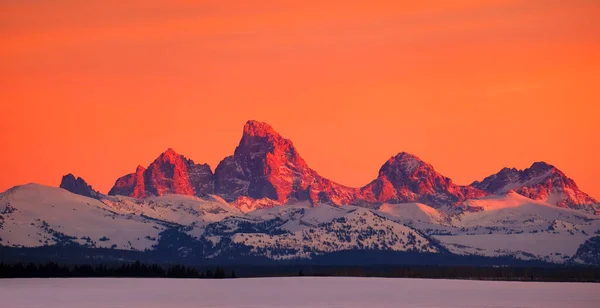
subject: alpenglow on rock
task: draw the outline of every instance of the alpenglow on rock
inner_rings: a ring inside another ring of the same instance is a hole
[[[529,169],[521,170],[504,168],[499,173],[469,185],[457,185],[449,178],[438,173],[431,164],[426,163],[414,155],[402,152],[392,157],[380,168],[377,178],[363,187],[355,188],[342,185],[321,176],[304,161],[290,140],[283,137],[268,124],[251,120],[244,125],[241,139],[233,154],[222,160],[213,173],[207,164],[197,164],[169,148],[146,168],[139,165],[135,172],[118,179],[109,194],[141,198],[171,194],[203,196],[214,193],[229,202],[241,200],[247,210],[252,210],[255,206],[264,207],[281,205],[298,201],[309,201],[314,205],[321,203],[336,205],[356,205],[368,207],[375,207],[382,203],[394,203],[415,202],[427,204],[435,208],[445,207],[459,207],[466,200],[484,197],[491,194],[502,194],[512,190],[524,196],[562,207],[593,211],[593,204],[598,202],[577,188],[574,181],[553,166],[541,162],[533,164]],[[246,198],[262,201],[253,202]]]
[[[482,197],[489,194],[474,187],[466,186],[460,186],[453,183],[452,180],[436,172],[432,165],[426,163],[417,157],[409,153],[401,152],[387,161],[380,169],[378,178],[361,189],[362,196],[365,200],[392,203],[415,202],[425,203],[434,207],[439,207],[445,205],[454,205],[468,199]]]
[[[293,200],[309,200],[315,204],[319,202],[330,202],[337,205],[352,203],[356,198],[357,189],[347,187],[333,182],[322,177],[315,171],[310,168],[296,150],[292,142],[278,134],[270,125],[256,121],[248,121],[244,126],[242,138],[233,155],[226,158],[218,165],[215,171],[215,193],[222,196],[229,201],[235,200],[240,196],[246,196],[257,199],[268,198],[283,203]]]
[[[109,192],[109,195],[121,195],[142,198],[150,196],[160,196],[168,194],[195,195],[202,196],[213,192],[213,180],[214,176],[210,168],[207,164],[197,164],[169,148],[150,164],[147,169],[141,166],[138,166],[135,173],[128,174],[118,179],[113,187]]]
[[[523,170],[519,170],[514,168],[504,168],[497,173],[485,178],[482,182],[477,181],[471,184],[473,186],[486,191],[492,194],[502,194],[512,190],[531,199],[543,201],[561,207],[565,207],[577,209],[586,209],[598,202],[594,199],[579,189],[576,183],[557,168],[544,162],[536,162],[529,168]]]

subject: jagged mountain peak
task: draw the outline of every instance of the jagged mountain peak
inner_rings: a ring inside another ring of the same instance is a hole
[[[75,181],[78,179],[82,180],[81,179],[81,177],[75,177],[72,173],[68,173],[62,177],[61,184],[66,182],[70,182]]]
[[[245,135],[265,137],[270,135],[273,136],[280,136],[273,128],[272,126],[264,122],[253,120],[248,120],[244,126],[243,131]]]
[[[487,193],[469,186],[460,186],[453,183],[451,179],[442,175],[436,171],[432,165],[425,162],[411,153],[401,152],[388,160],[381,168],[377,179],[361,189],[362,194],[366,200],[371,201],[399,203],[397,202],[419,202],[428,204],[437,208],[446,205],[455,205],[467,199],[472,198],[479,197],[487,195]]]
[[[283,160],[285,159],[293,161],[296,164],[305,164],[303,160],[297,153],[291,140],[285,138],[273,129],[273,127],[266,123],[250,120],[244,126],[242,137],[234,152],[234,156],[247,158],[240,158],[244,160],[252,159],[248,156],[263,156],[270,152],[272,157],[279,157]]]
[[[534,162],[530,167],[529,169],[545,169],[545,170],[549,169],[553,169],[555,168],[554,166],[543,161],[537,161],[539,162]]]
[[[480,182],[476,181],[471,185],[486,191],[492,194],[503,194],[509,191],[513,190],[517,193],[534,200],[542,201],[562,207],[568,207],[578,209],[583,209],[588,208],[597,201],[580,190],[574,181],[553,165],[541,161],[533,163],[530,167],[523,170],[512,168],[503,168],[497,173],[489,176]]]
[[[415,155],[414,154],[403,151],[401,152],[400,152],[391,158],[393,158],[397,160],[415,161],[421,161],[422,163],[422,159]]]
[[[391,157],[381,168],[379,172],[380,176],[384,174],[392,168],[397,168],[401,169],[404,173],[411,173],[423,166],[433,170],[433,167],[425,162],[415,155],[405,152],[401,152],[396,155]]]
[[[529,177],[532,178],[559,177],[563,178],[568,179],[565,173],[560,170],[554,166],[545,162],[537,162],[533,163],[530,167],[522,171]]]
[[[415,155],[405,152],[401,152],[387,161],[386,161],[379,171],[379,177],[384,176],[393,182],[422,182],[430,180],[438,181],[450,184],[452,180],[438,173],[432,165],[425,162]]]
[[[71,173],[70,173],[63,176],[59,187],[64,189],[72,193],[93,198],[98,198],[102,197],[102,194],[94,190],[91,185],[88,184],[85,180],[80,177],[76,177]]]
[[[183,161],[187,163],[188,162],[194,163],[194,161],[181,154],[177,153],[173,148],[169,148],[166,150],[158,156],[150,166],[152,166],[155,164],[166,163],[171,164],[175,164],[179,160]]]
[[[541,162],[535,162],[528,168],[524,169],[520,169],[504,167],[498,173],[488,176],[482,181],[476,181],[471,185],[478,187],[491,193],[500,194],[512,190],[518,191],[519,188],[524,185],[537,184],[546,180],[551,177],[559,177],[567,179],[569,178],[561,171],[554,166],[545,162],[539,161]]]
[[[241,196],[247,196],[257,199],[268,198],[284,204],[289,200],[310,200],[314,202],[325,199],[332,200],[334,192],[340,192],[342,186],[322,178],[314,170],[310,169],[304,160],[296,150],[292,142],[279,134],[268,124],[256,121],[248,121],[244,127],[243,135],[233,155],[224,159],[215,170],[215,193],[223,195],[226,200],[232,201],[237,199]],[[351,195],[344,192],[344,196]]]
[[[504,167],[498,172],[501,173],[508,173],[515,172],[519,171],[519,170],[515,168]]]
[[[136,169],[135,173],[129,174],[118,179],[113,187],[109,192],[109,195],[124,195],[139,198],[143,198],[151,196],[161,196],[167,194],[175,194],[203,196],[213,192],[213,188],[214,176],[210,167],[206,164],[197,164],[192,160],[175,152],[172,148],[168,148],[165,152],[162,153],[146,168],[140,165]]]
[[[223,159],[213,173],[208,165],[196,164],[170,147],[146,168],[139,165],[135,172],[119,179],[109,194],[121,194],[140,198],[171,193],[202,196],[214,193],[231,203],[242,196],[257,199],[269,198],[279,204],[308,200],[314,204],[325,202],[336,205],[347,204],[357,204],[373,206],[381,202],[420,202],[436,207],[457,205],[465,200],[514,190],[518,193],[534,199],[544,198],[559,206],[568,206],[595,201],[580,191],[575,183],[554,166],[541,161],[524,170],[505,168],[481,182],[475,182],[467,187],[454,184],[451,179],[438,173],[433,166],[412,153],[401,152],[389,158],[381,167],[376,179],[362,188],[353,188],[340,185],[321,176],[307,164],[295,148],[292,142],[281,135],[269,124],[250,119],[244,125],[241,138],[233,154]],[[544,188],[532,187],[532,183],[543,183]],[[569,198],[563,198],[561,194],[568,194]],[[563,187],[556,191],[551,187]]]
[[[160,158],[167,159],[174,158],[182,156],[183,155],[178,154],[173,148],[168,148],[158,157]]]

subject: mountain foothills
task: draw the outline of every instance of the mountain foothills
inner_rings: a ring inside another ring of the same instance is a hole
[[[134,172],[119,178],[107,196],[97,192],[82,179],[69,174],[63,177],[60,188],[31,184],[13,187],[0,195],[0,246],[25,252],[35,248],[38,257],[50,259],[62,250],[77,249],[87,258],[122,259],[134,252],[163,258],[167,262],[202,262],[227,259],[232,262],[246,262],[257,259],[275,262],[316,259],[336,256],[333,262],[364,252],[376,259],[391,252],[399,253],[387,263],[404,263],[409,255],[428,256],[433,263],[451,259],[482,258],[503,262],[524,260],[568,264],[576,263],[600,265],[600,216],[596,215],[597,201],[580,190],[575,182],[554,166],[538,161],[525,170],[504,168],[495,174],[466,186],[454,184],[452,180],[436,172],[433,166],[408,153],[399,153],[384,163],[374,181],[360,188],[347,187],[323,177],[308,166],[291,141],[283,137],[267,124],[255,121],[247,121],[239,144],[232,155],[224,158],[214,171],[206,164],[198,164],[169,148],[147,167],[138,166]]]

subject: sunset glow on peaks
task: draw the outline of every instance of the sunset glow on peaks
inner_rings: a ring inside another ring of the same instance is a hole
[[[149,164],[169,147],[198,163],[208,163],[213,169],[238,146],[244,125],[249,118],[264,121],[293,142],[305,161],[322,175],[341,184],[357,187],[372,181],[382,164],[402,150],[416,155],[459,184],[468,184],[507,167],[527,168],[535,161],[548,161],[574,179],[589,195],[600,199],[600,106],[600,39],[600,2],[591,0],[559,1],[519,0],[459,1],[368,1],[251,1],[5,1],[0,4],[0,129],[3,133],[0,191],[29,181],[57,186],[62,175],[70,172],[83,178],[101,192],[106,194],[117,178]]]

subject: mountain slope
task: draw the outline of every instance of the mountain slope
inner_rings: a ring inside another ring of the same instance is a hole
[[[543,162],[536,162],[529,168],[523,170],[504,168],[497,173],[486,178],[480,182],[474,182],[472,186],[486,191],[492,194],[502,194],[512,190],[531,199],[541,201],[561,207],[566,207],[576,209],[586,209],[591,210],[591,205],[599,202],[580,190],[575,182],[561,171],[553,166]]]
[[[0,195],[0,236],[2,245],[34,247],[63,243],[72,241],[86,246],[124,249],[141,250],[151,248],[160,231],[164,229],[162,225],[139,216],[122,215],[115,212],[99,200],[71,193],[63,189],[36,184],[28,184],[15,187]]]
[[[253,253],[263,255],[275,259],[287,259],[303,257],[310,257],[314,254],[321,254],[329,252],[358,249],[365,250],[382,250],[428,252],[440,252],[438,248],[427,239],[414,230],[410,228],[377,215],[368,209],[358,208],[339,218],[335,218],[331,222],[319,224],[318,226],[299,230],[294,232],[275,235],[270,235],[258,233],[237,233],[232,237],[233,243],[241,243],[252,248]]]
[[[600,233],[600,217],[576,210],[557,207],[543,202],[530,199],[515,192],[466,200],[459,206],[478,209],[473,211],[461,211],[456,208],[436,209],[425,204],[383,204],[375,209],[352,206],[314,205],[308,201],[269,206],[244,213],[235,203],[229,204],[217,196],[209,195],[204,198],[172,194],[141,199],[122,196],[104,196],[100,200],[71,193],[63,189],[34,184],[14,187],[0,195],[0,245],[12,247],[54,246],[73,242],[91,248],[103,247],[129,250],[154,251],[159,247],[180,257],[213,258],[221,256],[251,256],[275,259],[310,258],[317,255],[346,250],[383,250],[443,253],[447,250],[458,255],[506,256],[562,263],[578,259],[574,257],[579,247],[592,237]],[[594,246],[587,245],[585,255],[594,255]]]
[[[464,202],[463,207],[477,208],[477,211],[468,211],[453,217],[452,225],[456,228],[450,234],[433,236],[452,252],[459,254],[475,254],[489,256],[499,256],[508,255],[523,259],[534,259],[560,263],[569,262],[579,246],[595,233],[600,232],[600,222],[599,217],[577,210],[559,207],[537,200],[531,199],[512,191],[505,194],[489,196]]]

